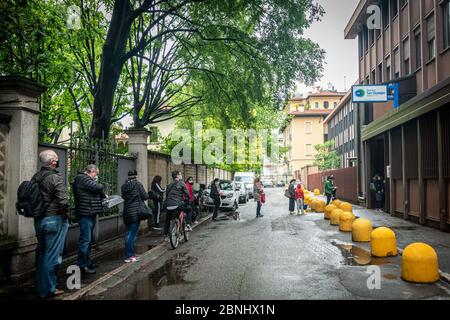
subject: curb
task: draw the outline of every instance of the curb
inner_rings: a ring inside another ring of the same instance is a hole
[[[121,279],[113,285],[118,285],[119,283],[124,281],[141,269],[143,268],[165,253],[169,251],[164,240],[162,242],[150,250],[141,255],[141,261],[133,264],[125,264],[109,272],[103,276],[72,294],[60,300],[76,300],[81,298],[87,295],[95,289],[106,283],[109,280],[116,276],[116,277]],[[212,218],[212,214],[208,214],[206,217],[199,221],[199,223],[191,227],[193,230]],[[127,270],[129,271],[133,270],[132,272],[128,272],[127,275],[121,278],[117,275],[123,271]]]

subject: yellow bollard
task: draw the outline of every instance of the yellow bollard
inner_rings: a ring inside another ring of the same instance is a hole
[[[333,225],[339,225],[340,216],[343,212],[343,210],[341,209],[336,209],[332,211],[330,215],[330,224]]]
[[[334,200],[333,200],[331,204],[332,204],[338,208],[339,208],[339,207],[342,202],[341,200],[336,199]]]
[[[404,250],[402,256],[402,278],[407,281],[419,283],[429,283],[436,282],[440,278],[439,274],[438,257],[434,249],[430,245],[423,243],[414,243],[407,246]]]
[[[310,202],[310,208],[313,210],[315,210],[319,200],[315,198],[313,198]]]
[[[359,218],[354,221],[352,225],[352,240],[356,242],[370,242],[371,238],[371,234],[373,230],[372,224],[370,220],[362,218]]]
[[[318,189],[314,189],[314,195],[320,195],[320,190]]]
[[[339,220],[339,230],[345,232],[351,232],[352,230],[352,225],[355,220],[356,219],[354,214],[351,212],[344,212],[340,215]]]
[[[318,200],[317,204],[316,205],[315,211],[319,213],[323,213],[325,211],[326,203],[326,202],[322,200]]]
[[[345,212],[352,212],[352,205],[350,203],[346,202],[342,202],[339,206],[339,208],[343,210]]]
[[[333,210],[337,209],[337,207],[331,204],[325,207],[325,212],[324,217],[326,220],[330,220],[330,215]]]
[[[391,229],[384,227],[379,227],[372,231],[371,236],[371,252],[372,256],[378,257],[397,256],[397,249],[396,238],[395,234]]]

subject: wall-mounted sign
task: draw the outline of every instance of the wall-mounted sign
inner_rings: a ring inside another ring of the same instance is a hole
[[[388,102],[388,85],[353,85],[352,88],[352,103],[377,102]]]

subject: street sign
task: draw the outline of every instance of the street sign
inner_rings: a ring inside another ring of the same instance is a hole
[[[352,103],[377,102],[388,102],[388,85],[353,85],[352,88]]]

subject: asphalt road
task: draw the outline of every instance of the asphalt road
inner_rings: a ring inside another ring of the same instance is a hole
[[[264,218],[255,219],[256,204],[253,200],[239,208],[241,221],[223,220],[216,222],[209,222],[197,228],[191,235],[191,240],[187,243],[182,243],[177,250],[170,250],[153,263],[134,275],[126,282],[99,295],[86,297],[90,299],[221,299],[225,300],[242,299],[450,299],[450,285],[442,281],[432,284],[416,284],[408,283],[400,279],[401,269],[401,256],[383,259],[371,259],[367,244],[359,244],[351,243],[351,234],[339,232],[337,227],[332,226],[318,213],[310,213],[305,216],[288,216],[287,200],[283,195],[283,188],[266,189],[267,201],[262,210]],[[376,275],[367,271],[379,270],[379,289],[376,288]]]

